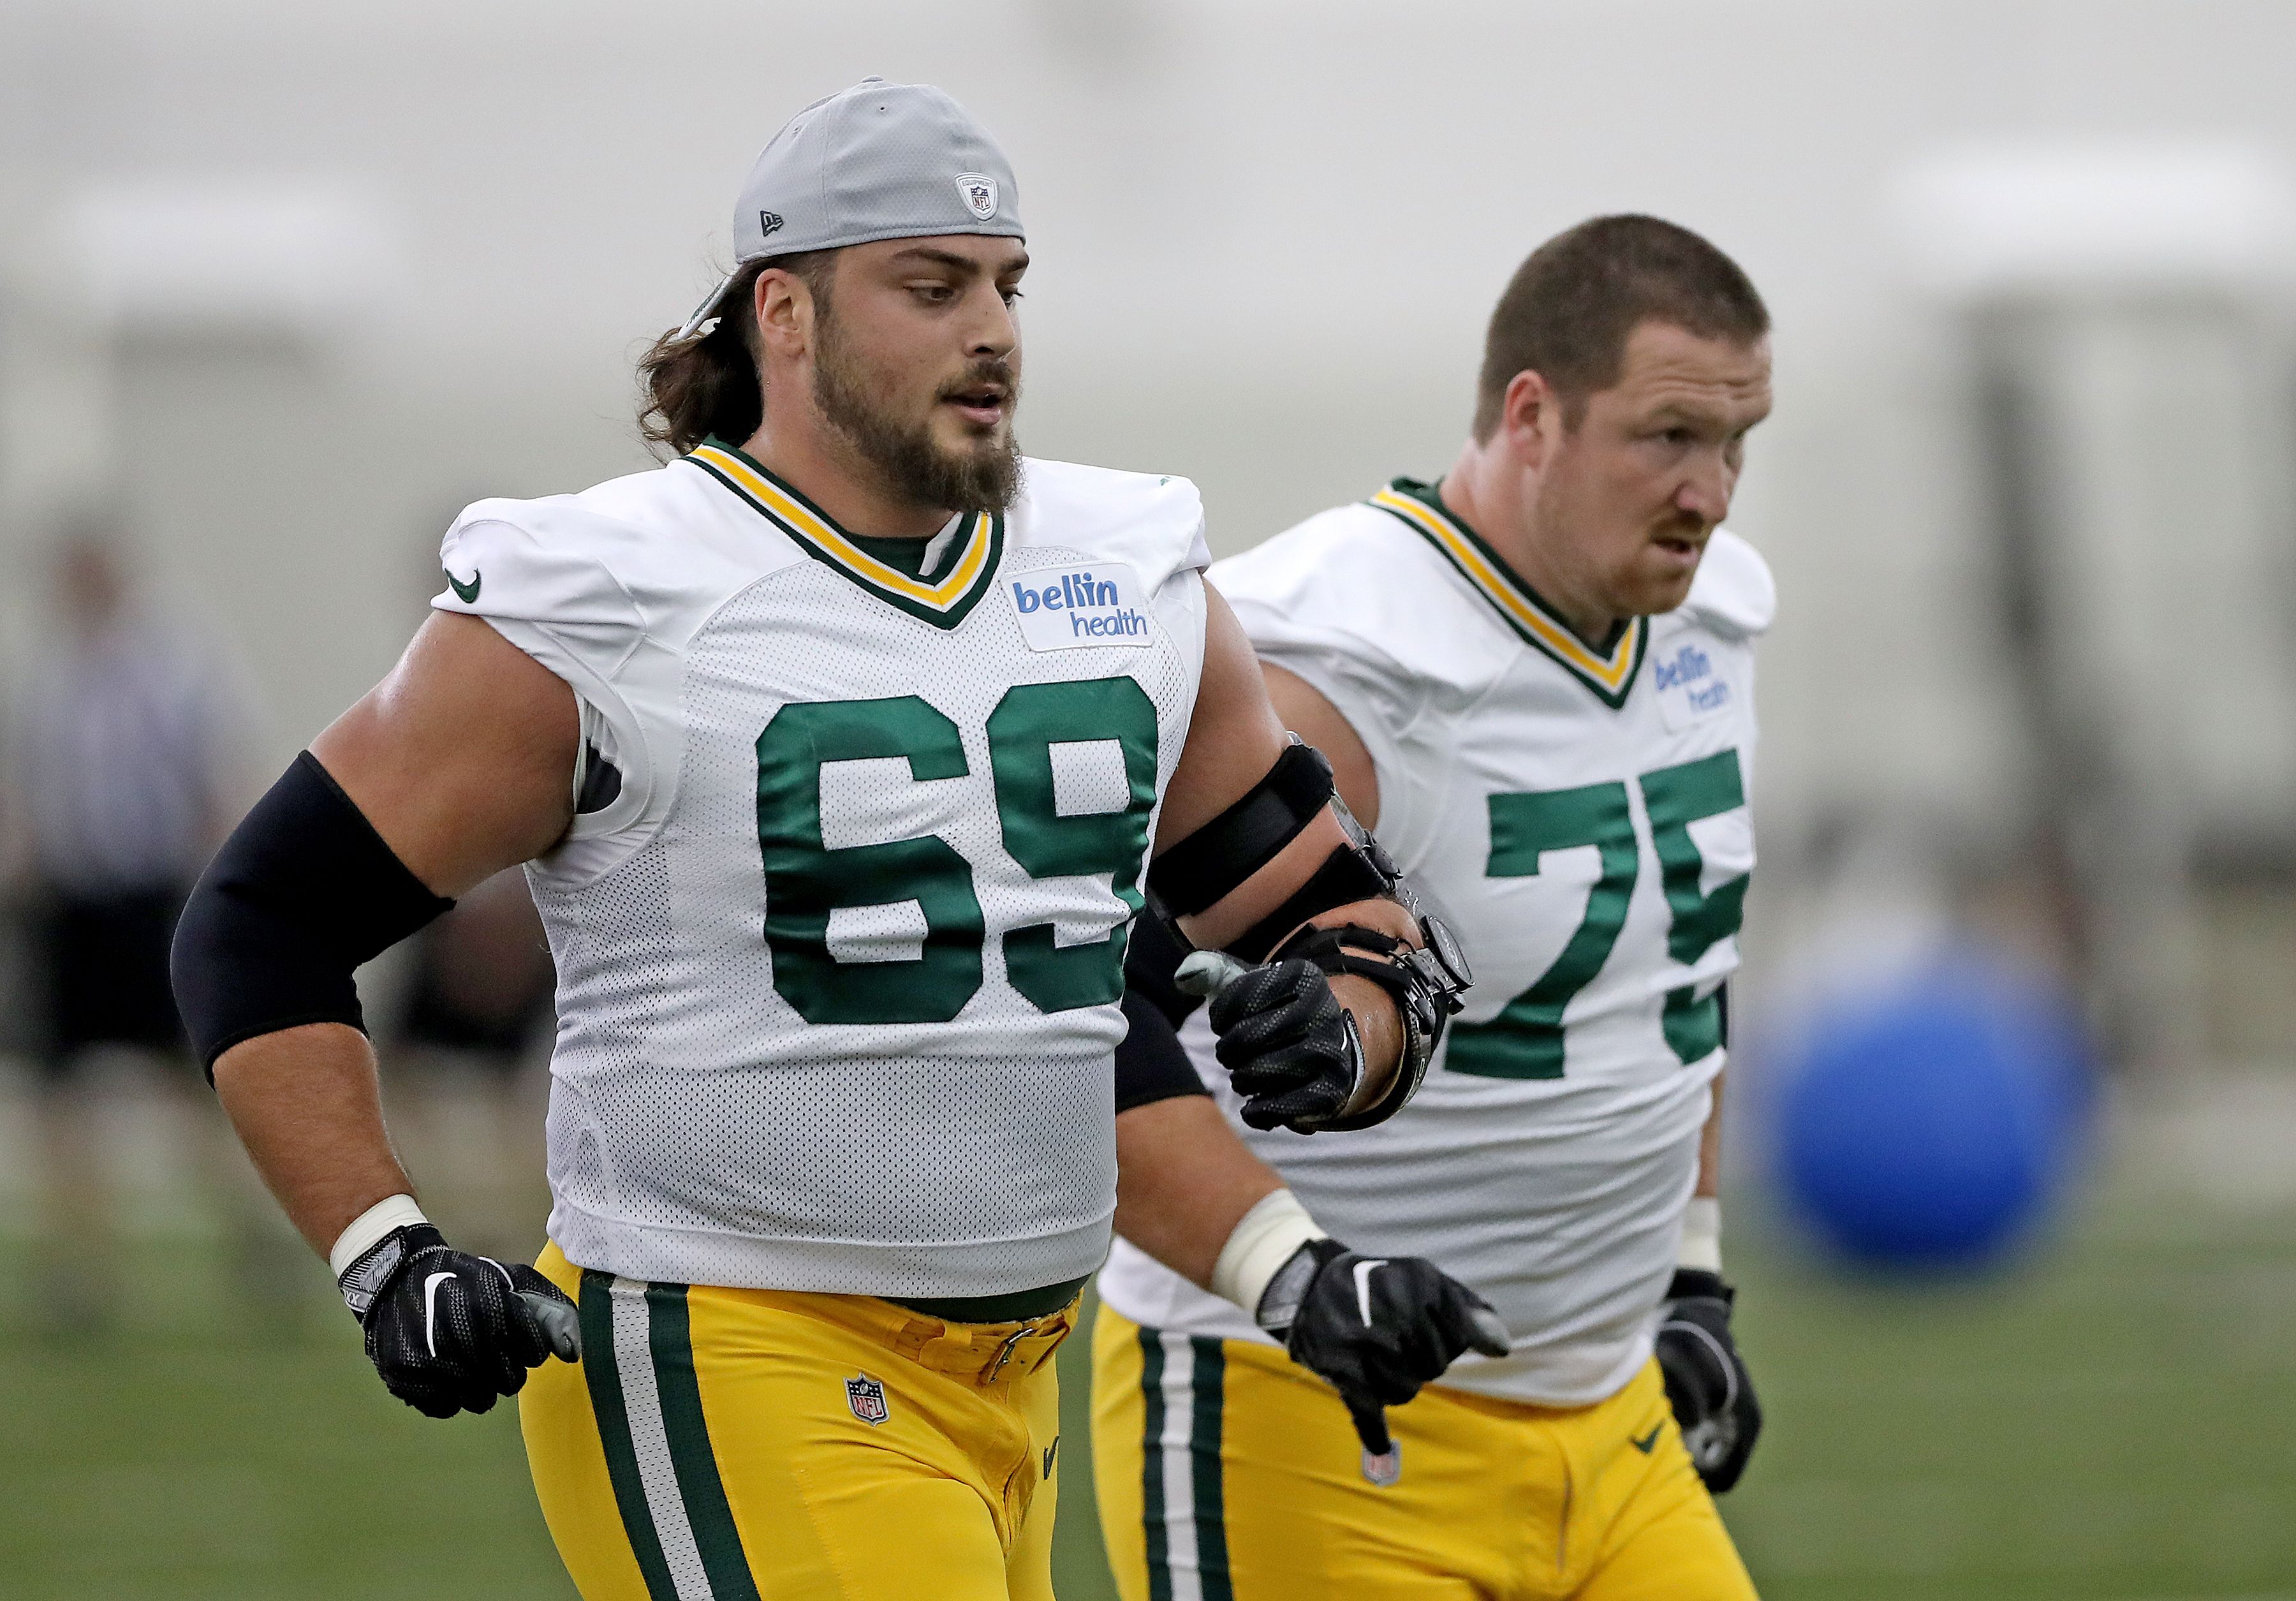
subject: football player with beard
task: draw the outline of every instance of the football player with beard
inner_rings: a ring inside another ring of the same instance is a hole
[[[321,735],[234,834],[196,891],[176,944],[176,989],[224,1104],[274,1193],[334,1270],[386,1384],[436,1416],[517,1392],[538,1498],[571,1575],[587,1598],[1047,1597],[1058,1414],[1053,1356],[1108,1244],[1117,1177],[1111,1085],[1127,937],[1147,891],[1177,910],[1183,937],[1241,964],[1217,1004],[1246,1104],[1299,1130],[1375,1124],[1415,1088],[1461,986],[1377,850],[1333,809],[1329,768],[1285,736],[1242,630],[1206,584],[1202,506],[1188,481],[1020,457],[1013,432],[1021,354],[1014,307],[1029,259],[1012,171],[986,133],[939,90],[869,80],[805,109],[758,158],[734,213],[738,269],[644,361],[651,432],[676,459],[578,494],[472,505],[446,535],[438,609],[387,679]],[[385,1133],[351,972],[503,866],[524,862],[560,975],[548,1137],[552,1241],[533,1268],[455,1252],[423,1215]]]

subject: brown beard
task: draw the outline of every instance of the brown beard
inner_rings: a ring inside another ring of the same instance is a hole
[[[1016,433],[1007,423],[1001,442],[988,439],[972,450],[950,451],[936,442],[926,422],[903,423],[876,403],[861,365],[852,359],[825,305],[816,324],[818,342],[814,372],[814,398],[824,416],[887,481],[897,493],[921,505],[964,513],[1004,511],[1010,504],[1018,488],[1021,460]],[[942,390],[943,396],[992,381],[1005,389],[1009,417],[1021,394],[1017,374],[1001,358],[974,362],[963,379]]]

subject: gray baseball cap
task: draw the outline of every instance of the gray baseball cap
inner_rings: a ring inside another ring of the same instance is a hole
[[[736,267],[685,323],[679,337],[689,336],[714,313],[740,268],[760,259],[895,238],[963,234],[1025,238],[1011,166],[986,131],[947,94],[932,86],[895,84],[873,77],[807,106],[779,131],[759,154],[742,186],[733,222]]]

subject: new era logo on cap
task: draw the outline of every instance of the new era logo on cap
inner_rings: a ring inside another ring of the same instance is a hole
[[[781,215],[770,210],[759,209],[760,238],[767,237],[779,231],[784,225],[784,220]]]
[[[999,200],[997,184],[994,178],[979,173],[964,173],[956,176],[955,182],[969,209],[979,220],[988,221],[996,216]]]

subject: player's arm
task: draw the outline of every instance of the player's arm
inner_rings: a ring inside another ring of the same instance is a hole
[[[1332,766],[1337,792],[1350,811],[1366,828],[1376,829],[1380,815],[1380,797],[1375,764],[1365,742],[1330,699],[1302,677],[1283,667],[1264,661],[1259,664],[1269,698],[1285,727],[1324,754]]]
[[[1180,981],[1209,995],[1220,1056],[1244,1097],[1243,1118],[1255,1127],[1310,1130],[1370,1126],[1390,1114],[1412,1095],[1468,980],[1464,962],[1440,925],[1421,915],[1390,859],[1336,800],[1330,765],[1308,747],[1292,743],[1273,705],[1249,641],[1223,600],[1209,587],[1202,676],[1187,742],[1166,793],[1147,883],[1153,900],[1195,950],[1230,957],[1183,964]]]
[[[1720,1246],[1719,1153],[1724,1077],[1718,1072],[1712,1083],[1712,1104],[1702,1134],[1696,1182],[1685,1218],[1678,1264],[1662,1306],[1655,1348],[1673,1411],[1699,1474],[1715,1494],[1732,1489],[1742,1474],[1761,1428],[1762,1413],[1744,1360],[1730,1327],[1736,1291],[1723,1277]]]
[[[384,1129],[374,1065],[352,978],[355,968],[449,908],[453,896],[551,847],[570,824],[579,716],[569,686],[476,618],[438,613],[428,620],[389,677],[322,734],[237,827],[194,890],[178,929],[174,963],[177,999],[194,1045],[250,1156],[299,1231],[332,1264],[387,1383],[408,1403],[441,1416],[516,1391],[533,1363],[572,1350],[571,1319],[549,1309],[565,1299],[529,1267],[508,1268],[450,1251],[421,1213]]]
[[[1219,1112],[1180,1042],[1166,1006],[1178,1002],[1167,981],[1180,954],[1153,924],[1142,928],[1128,960],[1127,1036],[1116,1053],[1118,1180],[1117,1233],[1198,1285],[1234,1303],[1300,1362],[1338,1390],[1372,1458],[1384,1458],[1390,1449],[1382,1408],[1407,1400],[1469,1348],[1496,1357],[1510,1349],[1504,1323],[1474,1292],[1421,1258],[1365,1259],[1327,1236],[1276,1174],[1249,1149]]]

